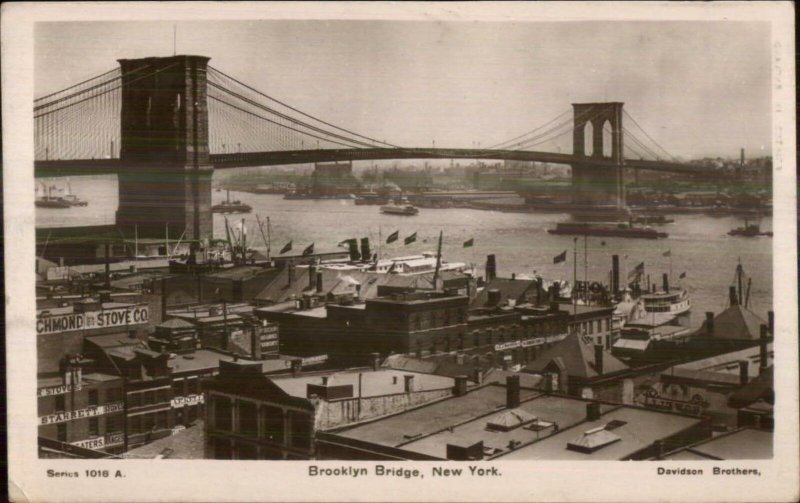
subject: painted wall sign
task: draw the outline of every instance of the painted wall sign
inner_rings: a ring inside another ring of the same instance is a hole
[[[302,365],[307,366],[319,364],[326,362],[328,358],[327,353],[322,355],[318,355],[309,357],[302,358]]]
[[[120,412],[124,410],[124,406],[122,402],[116,402],[99,406],[47,415],[40,417],[40,425],[45,425],[59,423],[79,419],[99,416],[116,412]]]
[[[124,435],[120,433],[108,435],[107,436],[94,438],[71,443],[71,445],[88,449],[97,450],[117,445],[120,445],[124,443]]]
[[[72,313],[60,315],[43,316],[37,319],[36,324],[37,335],[42,335],[90,329],[136,325],[147,323],[149,319],[149,307],[145,305],[135,306],[82,313]]]
[[[58,395],[68,393],[68,392],[81,390],[81,385],[80,383],[76,385],[66,384],[57,386],[41,388],[37,390],[37,396],[42,397]]]
[[[185,406],[191,406],[204,403],[204,394],[194,394],[196,395],[181,396],[172,398],[170,403],[172,408],[181,408]]]

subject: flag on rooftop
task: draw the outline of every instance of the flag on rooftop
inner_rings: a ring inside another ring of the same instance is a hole
[[[663,255],[665,257],[670,257],[671,255],[671,249],[666,250],[668,251],[663,252],[662,256]]]
[[[682,279],[686,277],[686,272],[684,272],[680,274],[679,279]]]
[[[388,236],[386,243],[389,244],[398,240],[399,238],[399,229]]]
[[[470,239],[464,242],[463,245],[464,248],[471,247],[473,246],[474,242],[474,238],[470,238]]]
[[[310,255],[314,253],[314,243],[311,243],[302,253],[302,255],[305,256]]]
[[[292,250],[292,241],[289,241],[287,244],[282,247],[279,253],[282,254],[287,253],[287,252]]]
[[[638,281],[641,276],[644,272],[644,262],[642,262],[636,266],[633,270],[629,272],[628,277],[629,281],[634,281],[634,282]]]
[[[565,262],[567,253],[567,250],[564,250],[563,252],[553,258],[553,263],[556,264],[561,262]]]
[[[405,238],[404,240],[404,244],[407,245],[412,243],[416,241],[417,237],[417,233],[416,232],[411,235]]]

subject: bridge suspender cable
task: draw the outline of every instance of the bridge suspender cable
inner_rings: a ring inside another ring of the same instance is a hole
[[[399,146],[364,136],[344,128],[335,125],[313,116],[293,107],[262,92],[236,79],[209,65],[208,67],[211,71],[215,72],[228,79],[268,99],[285,107],[306,117],[349,134],[350,134],[377,144],[385,145],[394,148],[400,148]]]
[[[571,111],[567,110],[545,123],[532,130],[525,133],[509,140],[504,141],[495,145],[488,147],[488,149],[494,149],[506,146],[506,144],[512,144],[516,141],[545,127],[559,119]]]
[[[671,154],[665,149],[648,134],[638,123],[627,111],[623,110],[623,112],[637,127],[640,130],[644,133],[646,137],[650,139],[656,146],[658,148],[663,152],[670,158],[673,160],[677,160],[677,158]]]
[[[104,73],[78,83],[68,87],[47,95],[35,99],[34,102],[37,102],[75,88],[108,75],[115,72],[119,72],[121,70],[119,68],[115,68]]]

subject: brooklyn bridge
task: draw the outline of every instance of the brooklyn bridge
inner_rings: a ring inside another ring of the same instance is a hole
[[[300,110],[209,65],[209,57],[180,55],[119,61],[119,67],[34,100],[36,177],[88,174],[116,174],[119,179],[119,206],[116,218],[118,226],[136,226],[143,235],[163,233],[165,224],[199,241],[212,235],[211,210],[211,175],[214,169],[340,161],[403,159],[471,159],[531,161],[569,165],[572,169],[573,201],[586,206],[625,206],[624,169],[698,174],[698,166],[678,162],[625,111],[621,102],[577,103],[537,127],[514,138],[485,148],[404,147],[341,127]],[[572,135],[572,153],[552,152],[542,147]]]

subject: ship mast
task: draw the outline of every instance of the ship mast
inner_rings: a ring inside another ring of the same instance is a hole
[[[437,254],[436,265],[434,274],[433,279],[433,288],[435,291],[436,287],[439,273],[441,262],[441,255],[442,241],[443,231],[440,230],[440,234],[438,243]]]

